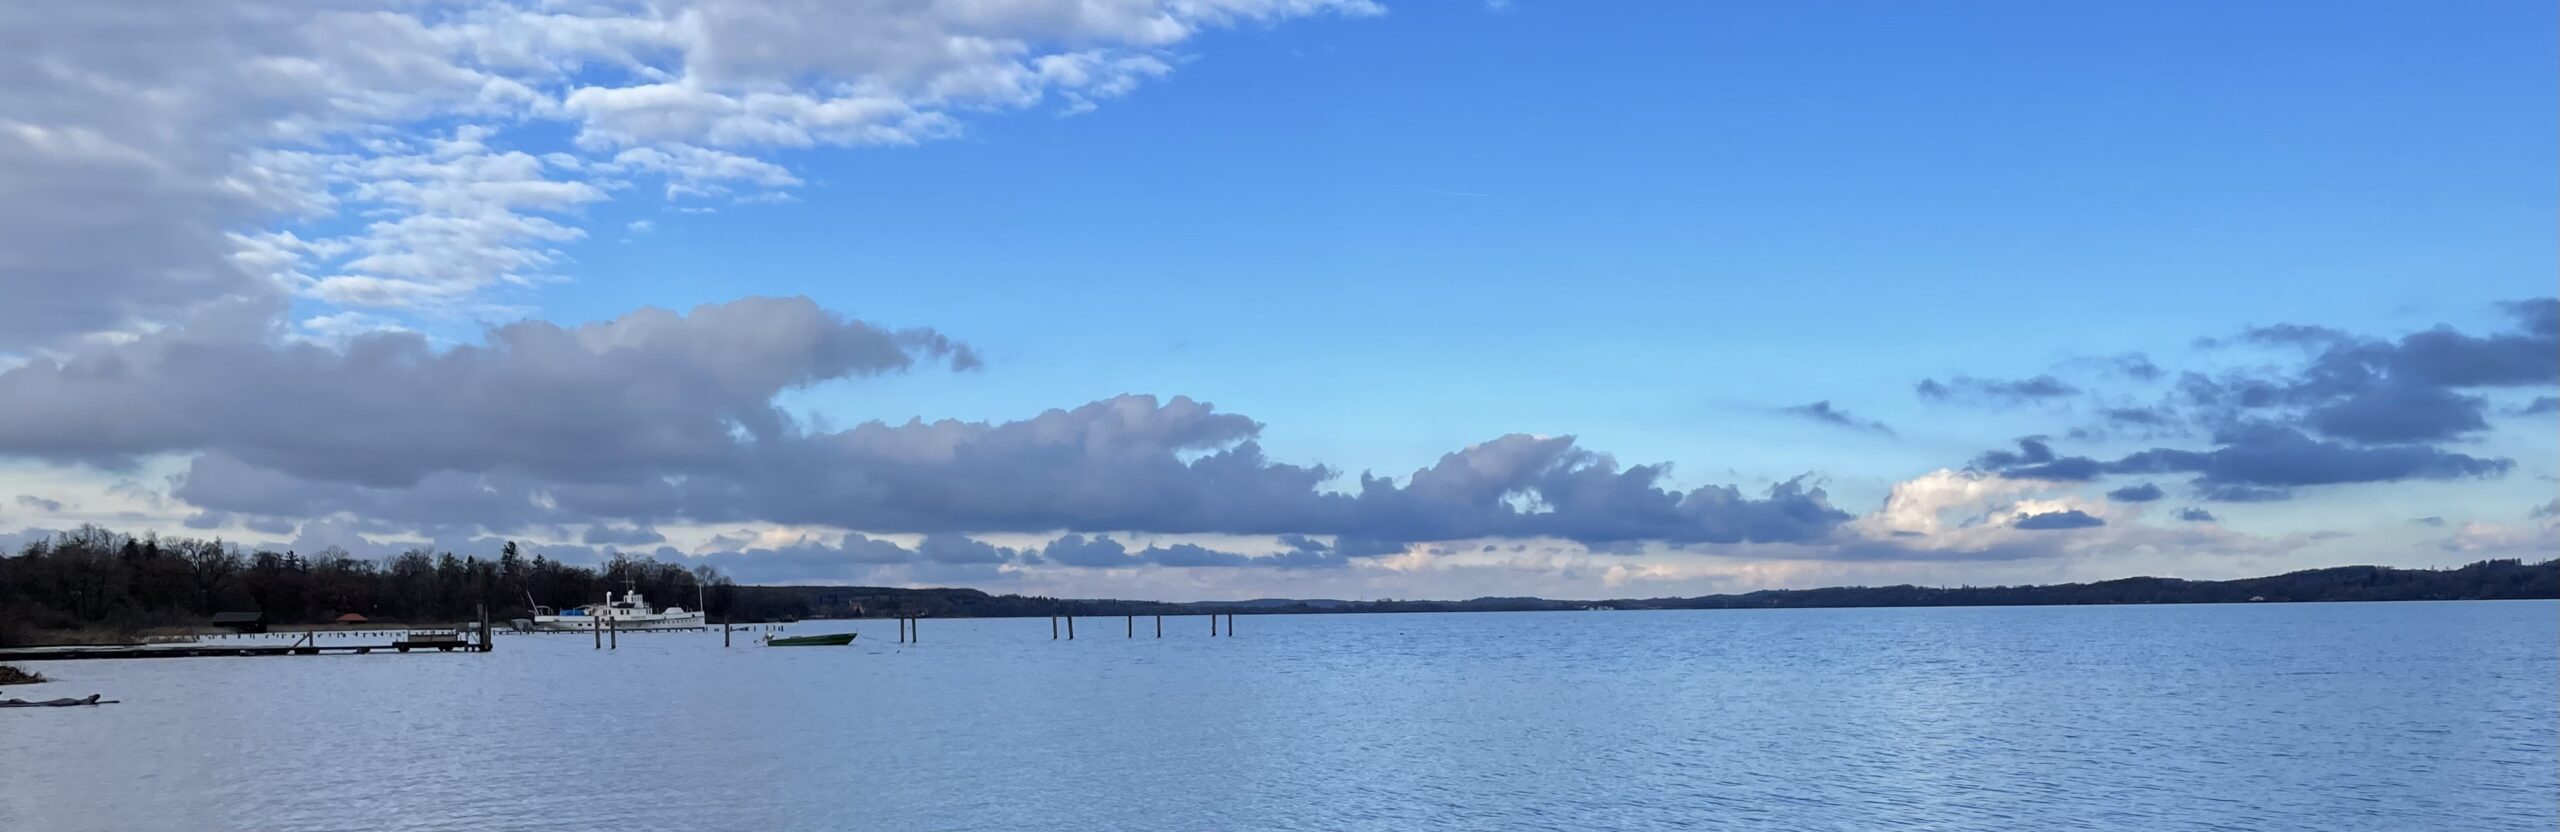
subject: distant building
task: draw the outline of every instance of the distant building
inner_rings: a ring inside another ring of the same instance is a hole
[[[334,619],[334,623],[344,626],[349,626],[369,623],[369,619],[361,614],[353,613],[346,613]]]
[[[226,611],[214,614],[211,622],[213,626],[229,629],[241,633],[266,633],[268,628],[261,611]]]

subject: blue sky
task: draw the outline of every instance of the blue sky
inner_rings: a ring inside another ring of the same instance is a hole
[[[2254,324],[2312,320],[2367,333],[2494,320],[2488,301],[2549,293],[2554,219],[2549,14],[2520,4],[2466,18],[2394,4],[2119,11],[1999,4],[1947,9],[1516,6],[1508,13],[1432,3],[1369,20],[1294,24],[1204,37],[1174,78],[1072,119],[1034,110],[975,121],[966,139],[874,152],[812,154],[800,202],[684,216],[632,199],[601,219],[652,219],[658,230],[625,243],[608,233],[577,249],[580,270],[609,276],[546,292],[544,307],[570,319],[609,317],[640,303],[682,307],[747,293],[802,294],[873,319],[938,325],[985,347],[992,364],[983,376],[917,376],[808,396],[807,406],[846,418],[1006,418],[1121,392],[1186,393],[1265,420],[1284,453],[1405,472],[1460,444],[1519,430],[1586,435],[1630,458],[1680,460],[1779,477],[1819,468],[1849,478],[1880,455],[1907,468],[2032,429],[1918,429],[1935,415],[1908,393],[1916,378],[1953,373],[2030,376],[2074,355],[2180,354],[2192,340]],[[1915,430],[1908,443],[1830,436],[1750,412],[1819,398]]]
[[[282,284],[292,322],[345,313],[430,335],[437,350],[481,342],[485,328],[528,319],[570,325],[759,296],[794,297],[881,327],[929,327],[974,349],[982,368],[825,379],[774,399],[813,428],[920,419],[1002,423],[1126,394],[1186,396],[1260,422],[1259,447],[1275,461],[1347,471],[1325,490],[1356,491],[1361,470],[1402,478],[1468,446],[1511,434],[1567,436],[1626,465],[1670,462],[1672,491],[1731,483],[1750,493],[1807,474],[1846,515],[1869,515],[1899,485],[2034,435],[2062,436],[2104,409],[2160,402],[2180,373],[2289,372],[2303,357],[2283,348],[2199,347],[2265,324],[2308,324],[2385,340],[2442,324],[2484,338],[2515,326],[2500,303],[2551,297],[2556,266],[2554,11],[2545,4],[2272,4],[1562,4],[1508,3],[1263,5],[1245,19],[1185,19],[1181,37],[1123,35],[1116,22],[978,21],[1031,57],[1094,50],[1156,62],[1128,85],[1043,79],[1022,96],[966,97],[899,86],[923,70],[866,52],[887,28],[850,6],[793,28],[863,33],[837,47],[762,40],[786,71],[721,65],[749,52],[665,34],[645,72],[587,52],[534,71],[510,70],[485,30],[454,66],[526,83],[532,103],[494,119],[484,84],[475,105],[432,100],[394,113],[330,111],[325,143],[343,149],[388,136],[420,146],[487,124],[471,153],[588,156],[539,177],[594,185],[597,194],[495,214],[552,218],[584,236],[496,248],[548,253],[537,280],[473,282],[436,304],[359,302],[329,282],[348,257],[314,253]],[[2487,398],[2490,424],[2428,445],[2515,464],[2498,476],[2383,480],[2305,489],[2290,501],[2210,506],[2228,530],[2269,539],[2343,531],[2359,537],[2255,554],[2248,568],[2353,561],[2448,563],[2485,550],[2437,544],[2464,521],[2535,535],[2527,511],[2552,499],[2551,415],[2509,416],[2555,385],[2532,381],[2458,389]],[[948,124],[883,140],[829,138],[813,116],[791,124],[818,139],[759,143],[682,130],[677,108],[581,109],[576,89],[646,84],[725,93],[877,89]],[[787,170],[797,185],[731,187],[721,198],[662,198],[667,173],[595,166],[629,148],[707,148]],[[368,224],[443,208],[364,210],[366,179],[322,185],[340,201],[322,210],[225,213],[238,232],[363,239]],[[1933,401],[1914,392],[1922,379],[2024,379],[2051,373],[2082,392],[2068,401]],[[1272,577],[1056,576],[1026,567],[1005,576],[1046,586],[1222,589]],[[0,450],[28,482],[114,479],[27,440]],[[718,553],[752,512],[715,521],[675,515],[583,518],[696,530],[681,554]],[[2212,440],[2117,434],[2054,443],[2097,459]],[[271,137],[212,154],[211,174],[287,170],[255,152],[307,145]],[[224,443],[194,434],[141,449],[167,472]],[[370,530],[366,542],[528,533],[465,522],[450,529]],[[1891,430],[1846,429],[1784,412],[1818,400]],[[2065,574],[2118,575],[2174,562],[2076,558]],[[2142,354],[2171,375],[2148,383],[2103,369],[2120,355]],[[1473,588],[1404,575],[1310,588]],[[361,519],[342,511],[289,518],[294,534]],[[516,9],[466,4],[447,23],[496,20]],[[397,244],[431,259],[455,259],[432,234]],[[1589,589],[1566,578],[1504,576],[1535,590]],[[2057,486],[2087,497],[2130,481],[2114,476]],[[1756,550],[1716,553],[1724,564],[1800,558]],[[120,323],[165,325],[197,312],[160,309]],[[20,346],[21,361],[75,354],[60,345]],[[696,11],[750,19],[752,2]],[[1253,551],[1241,532],[1212,541]]]

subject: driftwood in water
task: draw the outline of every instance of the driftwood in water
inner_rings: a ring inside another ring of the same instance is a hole
[[[0,708],[85,706],[107,704],[117,704],[121,700],[102,700],[100,694],[93,694],[84,698],[61,698],[32,701],[21,699],[0,700]]]

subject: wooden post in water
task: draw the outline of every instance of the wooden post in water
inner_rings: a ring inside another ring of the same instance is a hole
[[[1155,637],[1160,639],[1163,635],[1163,617],[1160,613],[1155,615]]]
[[[1125,637],[1128,638],[1134,638],[1134,614],[1129,614],[1125,616],[1125,623],[1127,631]]]
[[[1219,619],[1218,614],[1213,612],[1209,614],[1210,621],[1212,625],[1210,635],[1215,638],[1219,633]]]
[[[920,643],[920,628],[921,616],[911,617],[909,628],[911,643]]]
[[[1227,629],[1226,634],[1229,638],[1234,635],[1233,631],[1235,627],[1235,614],[1228,613]]]
[[[618,621],[609,621],[608,626],[609,637],[608,635],[609,646],[607,649],[618,650]]]
[[[1054,612],[1051,617],[1052,629],[1052,634],[1053,640],[1057,640],[1060,634],[1058,617]]]
[[[1074,616],[1070,613],[1065,617],[1066,627],[1066,636],[1068,640],[1073,640],[1075,636],[1074,623]]]
[[[724,616],[723,629],[723,642],[724,648],[730,647],[732,638],[730,622]]]
[[[595,649],[603,649],[603,622],[601,617],[595,617],[590,619],[595,642]]]

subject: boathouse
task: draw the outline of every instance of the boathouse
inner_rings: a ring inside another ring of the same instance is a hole
[[[211,622],[213,626],[224,628],[240,633],[265,633],[269,629],[261,611],[225,611],[214,614]]]

